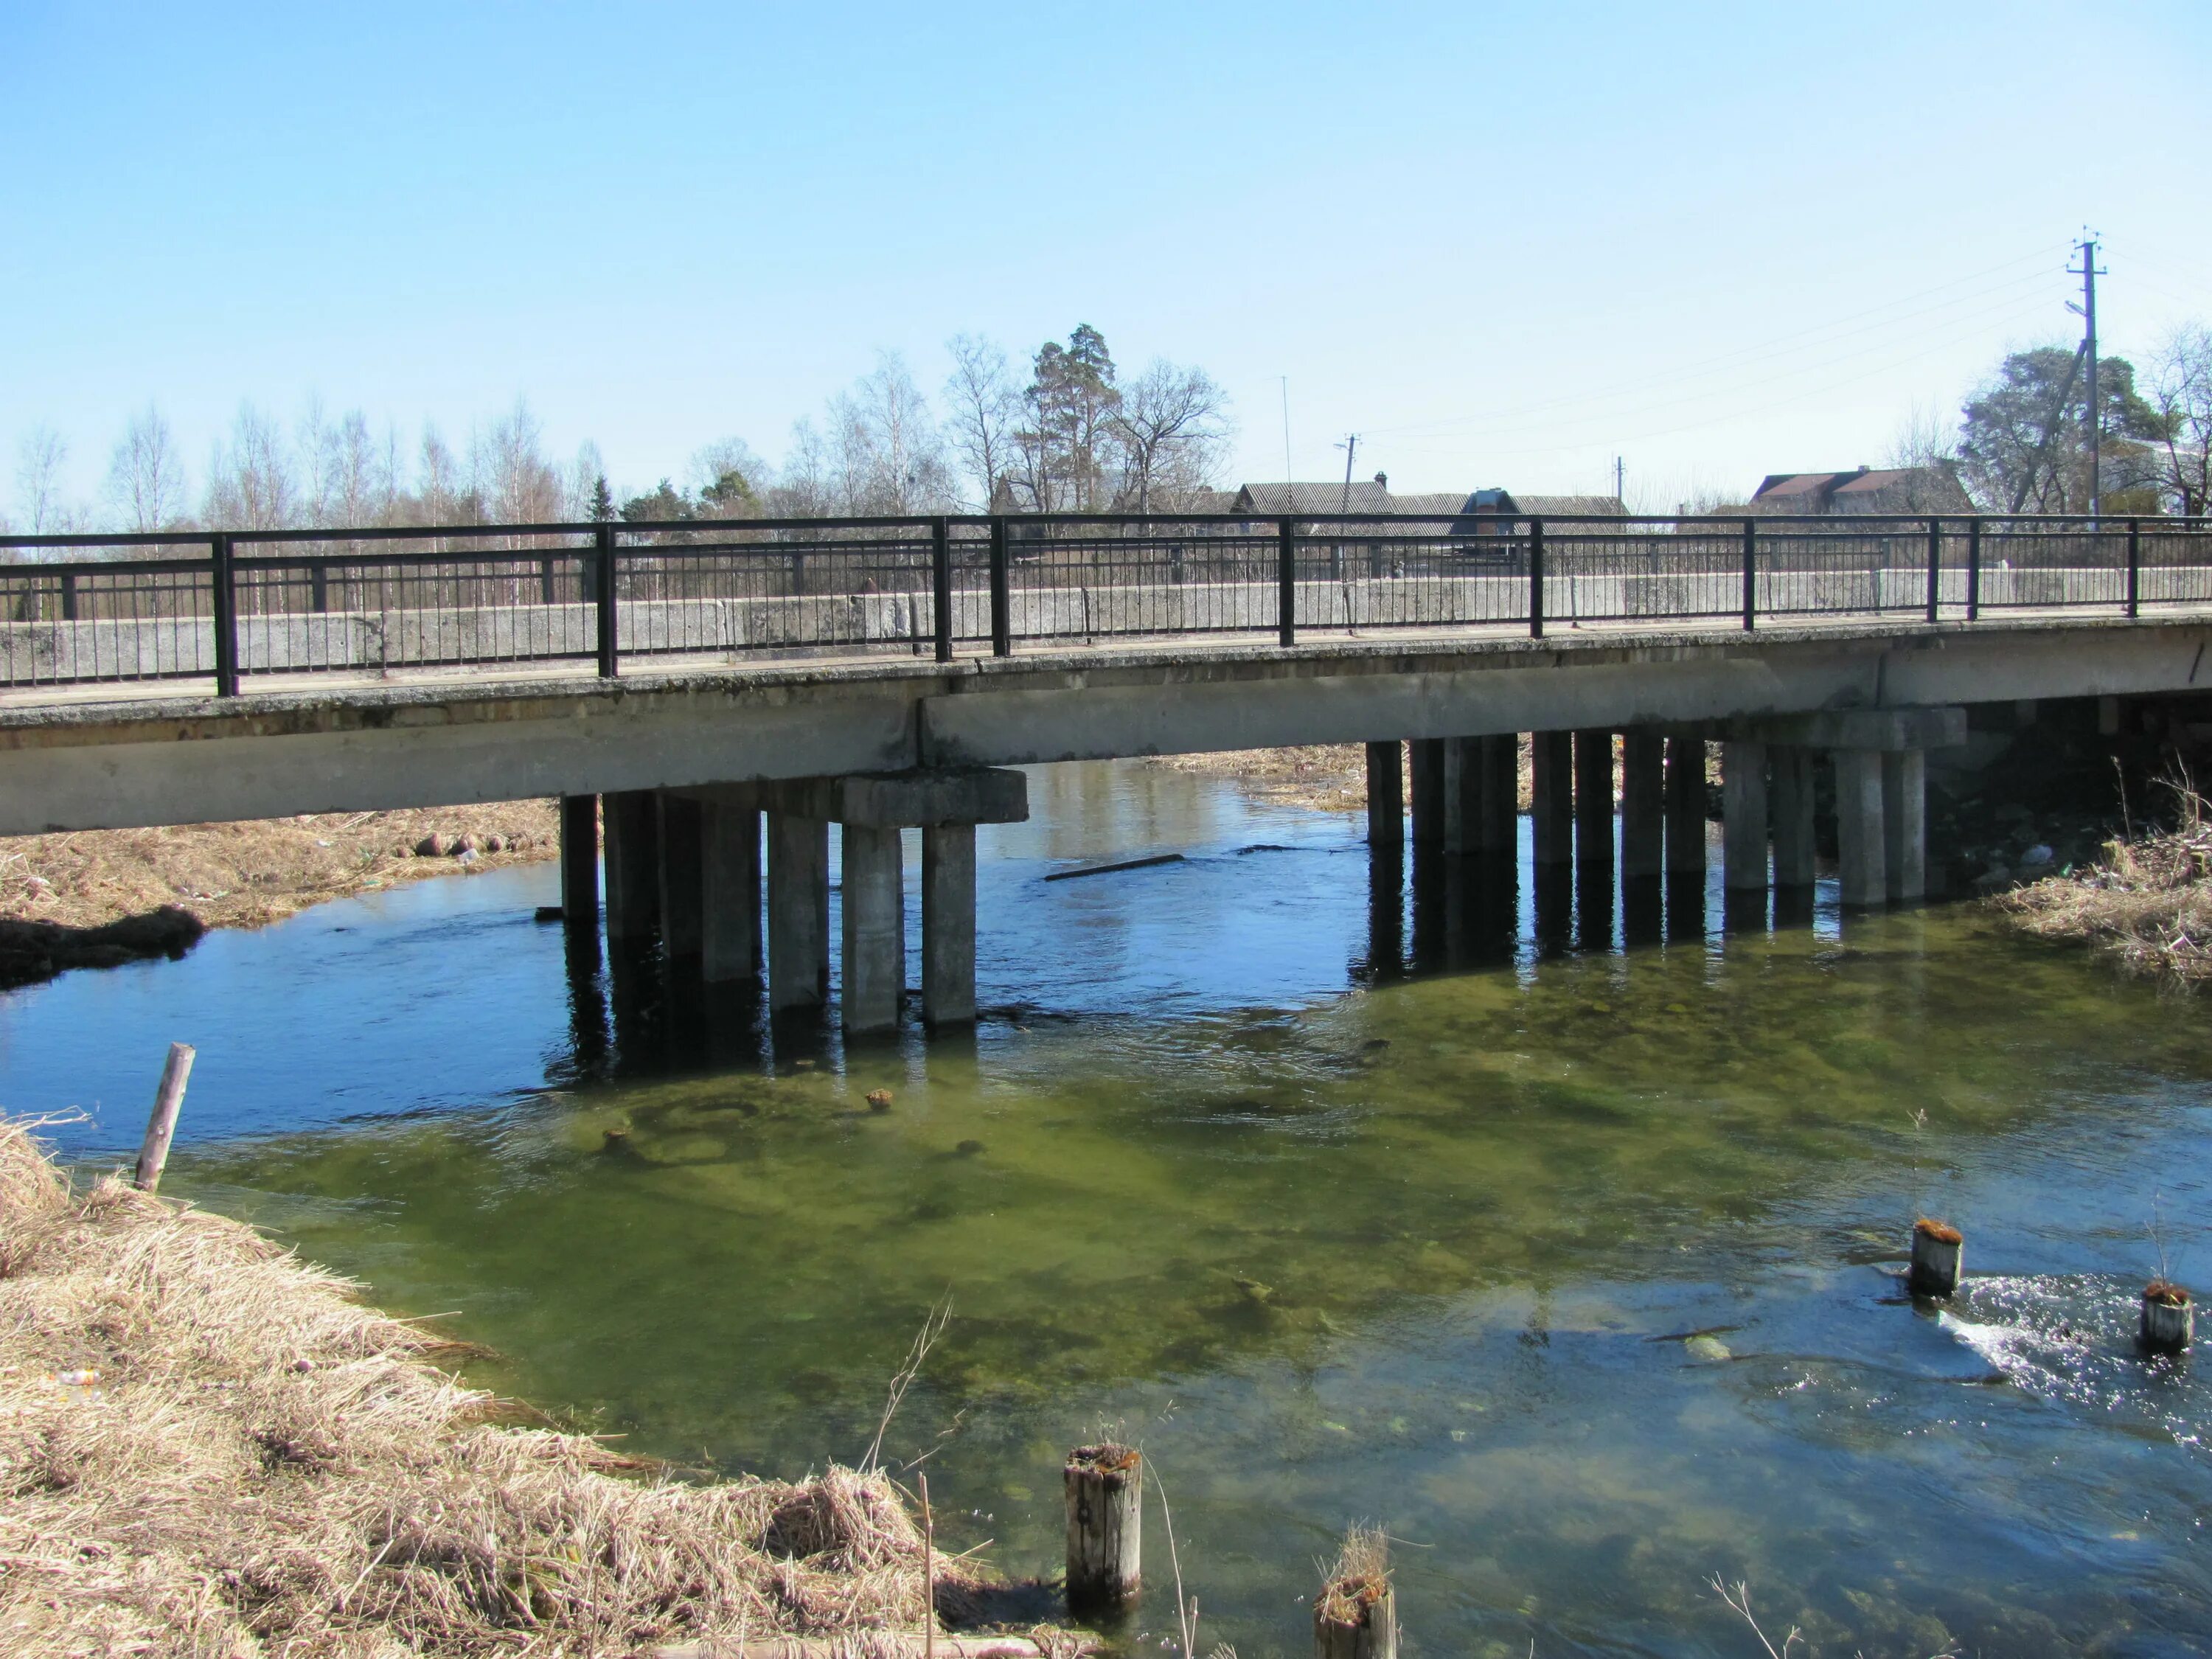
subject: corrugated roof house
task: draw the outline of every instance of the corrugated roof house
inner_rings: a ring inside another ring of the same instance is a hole
[[[1851,471],[1768,475],[1753,497],[1749,510],[1762,514],[1888,516],[1973,513],[1972,504],[1954,475],[1947,468],[1935,466],[1876,471],[1862,466]]]
[[[1493,527],[1479,520],[1540,515],[1561,518],[1626,517],[1626,507],[1618,496],[1518,495],[1503,489],[1393,494],[1384,474],[1378,474],[1370,481],[1316,483],[1245,483],[1239,488],[1227,510],[1254,517],[1352,514],[1379,522],[1411,518],[1454,520],[1451,535],[1483,534]]]

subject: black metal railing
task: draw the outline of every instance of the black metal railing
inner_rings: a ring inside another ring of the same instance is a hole
[[[1527,631],[1588,623],[1758,627],[1771,621],[1862,616],[1973,623],[1987,613],[2125,614],[2212,605],[2212,520],[1948,516],[1925,518],[1243,518],[1155,514],[767,520],[0,537],[0,690],[206,679],[228,696],[246,684],[414,672],[586,666],[611,678],[626,664],[898,653],[949,661],[964,649],[1006,657],[1023,647],[1155,638],[1252,636],[1291,647],[1306,635],[1380,635],[1455,628]]]

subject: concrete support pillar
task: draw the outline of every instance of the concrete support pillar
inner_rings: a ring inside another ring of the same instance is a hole
[[[759,978],[762,966],[761,933],[762,891],[761,812],[756,808],[711,801],[704,805],[702,820],[702,974],[706,982],[724,983]]]
[[[597,927],[600,902],[599,797],[586,794],[561,797],[558,816],[562,905],[564,921],[571,928]]]
[[[1882,757],[1877,751],[1841,750],[1834,751],[1841,897],[1845,906],[1864,908],[1882,905],[1887,897],[1883,796]]]
[[[1483,787],[1481,738],[1450,738],[1443,741],[1444,850],[1454,854],[1471,854],[1480,850],[1481,840],[1482,791]]]
[[[1783,890],[1811,888],[1815,879],[1815,834],[1814,754],[1808,747],[1793,744],[1771,746],[1769,756],[1775,885]]]
[[[971,823],[951,823],[922,829],[922,988],[924,1018],[933,1028],[972,1023],[975,1019],[976,904],[975,827]]]
[[[842,826],[842,955],[841,1016],[845,1030],[855,1034],[886,1030],[896,1026],[903,987],[904,956],[903,901],[901,832],[897,829],[848,823]]]
[[[688,797],[662,792],[659,793],[659,880],[663,941],[670,960],[696,961],[702,954],[704,908],[702,804]]]
[[[1926,890],[1925,758],[1923,750],[1910,750],[1886,752],[1882,757],[1885,886],[1889,900],[1915,903],[1924,897]]]
[[[771,1011],[821,1007],[827,1000],[829,974],[828,927],[828,826],[825,820],[769,811],[766,833],[769,993]]]
[[[1614,778],[1613,735],[1609,730],[1589,729],[1573,732],[1576,860],[1579,865],[1611,865],[1613,854]]]
[[[659,922],[659,822],[657,793],[647,790],[613,793],[604,796],[607,933],[611,941],[635,941],[651,937]]]
[[[1676,737],[1667,739],[1665,796],[1667,869],[1675,873],[1703,875],[1706,860],[1706,752],[1704,739]]]
[[[1510,733],[1482,738],[1480,851],[1487,856],[1511,865],[1516,861],[1518,847],[1519,777],[1517,735]]]
[[[1443,739],[1415,739],[1409,744],[1412,806],[1412,837],[1416,845],[1442,846],[1446,827],[1446,789]]]
[[[1764,890],[1768,884],[1768,803],[1765,744],[1748,742],[1723,742],[1723,755],[1724,884],[1728,889],[1738,890]]]
[[[1405,785],[1404,746],[1400,740],[1368,743],[1365,746],[1369,839],[1371,848],[1401,848],[1405,838]]]
[[[1532,734],[1532,823],[1534,863],[1539,866],[1567,866],[1573,862],[1572,772],[1571,734],[1566,732],[1541,732]]]
[[[1627,879],[1657,878],[1664,870],[1664,742],[1658,732],[1631,729],[1622,738],[1621,823],[1622,874]]]

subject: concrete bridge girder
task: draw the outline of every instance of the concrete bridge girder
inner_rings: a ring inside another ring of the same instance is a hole
[[[115,706],[85,703],[0,709],[0,833],[18,834],[712,785],[743,781],[1291,744],[1661,726],[2043,696],[2115,696],[2185,689],[2203,680],[2212,631],[2203,622],[2081,620],[1959,626],[1892,623],[1625,639],[1593,629],[1559,642],[1508,640],[1346,641],[1281,650],[1254,647],[1057,653],[942,665],[902,661],[689,675],[652,681],[442,684]]]

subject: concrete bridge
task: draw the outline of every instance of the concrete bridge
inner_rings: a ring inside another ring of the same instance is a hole
[[[1917,899],[1925,889],[1924,755],[1963,738],[1966,703],[2175,692],[2212,684],[2212,557],[2164,556],[2152,582],[2132,532],[2121,563],[2084,562],[2078,526],[2064,528],[2063,561],[2039,568],[2047,605],[1989,603],[1984,530],[1967,526],[1972,564],[1954,568],[1940,524],[1888,532],[1853,575],[1814,542],[1759,548],[1740,524],[1719,538],[1732,564],[1593,532],[1607,572],[1574,568],[1575,540],[1530,522],[1509,533],[1399,535],[1312,521],[1213,538],[1144,520],[1141,540],[1115,544],[1123,597],[1101,599],[1096,524],[1053,592],[1082,593],[1088,622],[1158,586],[1182,592],[1107,638],[1019,629],[1010,529],[994,520],[971,622],[963,623],[950,525],[933,520],[925,562],[869,566],[928,580],[927,592],[886,595],[876,574],[848,592],[803,595],[815,619],[770,653],[700,642],[611,661],[602,645],[678,605],[735,605],[727,595],[617,599],[618,559],[599,565],[580,647],[523,658],[432,650],[373,673],[351,654],[309,673],[253,671],[236,562],[58,560],[0,569],[0,661],[31,660],[40,630],[79,630],[0,696],[0,833],[21,834],[555,796],[562,798],[564,904],[575,924],[599,913],[599,822],[604,818],[606,930],[617,941],[651,936],[711,981],[765,975],[775,1010],[829,1003],[828,826],[842,836],[842,1020],[855,1032],[895,1024],[903,989],[902,829],[922,831],[923,1013],[936,1025],[974,1018],[975,825],[1026,816],[1024,763],[1353,741],[1368,744],[1370,836],[1381,866],[1411,842],[1482,866],[1514,860],[1517,737],[1534,733],[1534,847],[1539,868],[1613,866],[1626,884],[1704,867],[1706,744],[1722,745],[1726,884],[1737,890],[1810,887],[1815,757],[1832,758],[1843,897],[1858,906]],[[544,566],[581,554],[500,550],[507,598],[473,613],[545,639],[574,610]],[[254,611],[274,631],[354,626],[368,559],[314,552],[321,610]],[[136,639],[150,625],[195,641],[178,672],[131,678],[82,638]],[[206,613],[149,617],[146,594],[174,591],[180,567],[213,588]],[[1819,577],[1848,604],[1776,617],[1759,605]],[[899,601],[905,619],[882,638],[848,637],[845,622]],[[1256,539],[1278,559],[1273,584],[1201,565],[1247,559]],[[386,610],[385,637],[431,638],[424,611]],[[453,555],[434,550],[404,567],[453,589]],[[1365,593],[1340,615],[1306,592],[1308,582]],[[791,544],[747,544],[787,582]],[[1917,573],[1893,562],[1898,544],[1927,554]],[[1272,638],[1249,637],[1265,596]],[[52,604],[69,576],[74,615]]]

